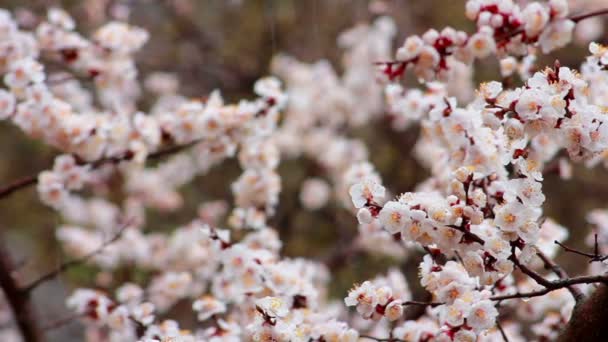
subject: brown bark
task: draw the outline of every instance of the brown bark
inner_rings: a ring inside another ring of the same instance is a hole
[[[38,321],[30,300],[31,298],[29,292],[21,290],[12,275],[15,269],[13,261],[2,240],[0,242],[0,285],[5,295],[7,301],[12,310],[18,327],[23,337],[24,341],[29,342],[37,342],[44,341],[44,337],[38,326]]]
[[[565,342],[608,341],[608,285],[601,284],[589,297],[589,298],[576,307],[570,321],[560,336],[559,342]]]

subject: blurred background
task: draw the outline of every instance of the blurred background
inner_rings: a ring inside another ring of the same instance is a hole
[[[277,53],[286,53],[306,62],[328,59],[339,71],[341,52],[335,43],[338,33],[360,22],[369,22],[378,15],[387,14],[394,18],[398,28],[396,44],[400,44],[407,35],[423,32],[427,29],[448,26],[470,31],[472,25],[464,16],[464,0],[395,0],[379,1],[357,0],[165,0],[86,0],[82,1],[2,0],[0,6],[22,15],[44,15],[49,6],[61,6],[74,17],[80,32],[89,32],[112,19],[125,20],[149,31],[151,39],[137,56],[141,79],[153,71],[165,71],[177,74],[180,81],[180,93],[192,97],[203,97],[218,88],[228,100],[252,96],[253,81],[269,73],[270,59]],[[287,160],[278,168],[282,179],[281,202],[274,222],[284,242],[283,253],[288,256],[303,256],[323,261],[333,252],[337,240],[357,233],[356,220],[350,213],[336,206],[314,211],[305,210],[299,202],[299,192],[303,180],[315,175],[307,160]],[[61,223],[58,215],[38,201],[33,186],[0,202],[0,225],[5,243],[9,246],[21,268],[19,275],[26,281],[60,263],[64,258],[55,239],[54,228]],[[590,169],[575,165],[573,178],[565,183],[553,175],[548,175],[543,187],[547,196],[545,214],[571,230],[569,245],[581,247],[588,228],[584,215],[591,209],[608,207],[608,178],[602,166]],[[387,122],[377,122],[351,133],[367,143],[372,161],[381,174],[386,186],[395,193],[413,190],[415,184],[425,179],[427,172],[409,155],[418,131],[411,129],[400,133],[392,130]],[[195,218],[198,204],[206,200],[231,199],[229,184],[241,174],[236,161],[227,161],[182,189],[186,205],[178,211],[170,213],[149,213],[148,230],[168,231]],[[56,151],[26,137],[8,122],[0,122],[0,186],[20,177],[36,173],[50,167]],[[82,265],[36,291],[35,301],[43,323],[68,315],[63,301],[71,288],[92,283],[96,269]],[[358,252],[333,267],[332,295],[342,298],[351,285],[396,265],[394,260]],[[563,65],[577,67],[586,55],[586,44],[575,44],[542,60],[538,65],[551,64],[558,58]],[[475,82],[499,78],[497,61],[491,58],[476,65]],[[76,323],[52,332],[56,340],[80,340],[82,332]],[[572,275],[586,269],[586,259],[562,255],[558,259]],[[414,286],[419,258],[411,258],[401,266]],[[144,110],[154,99],[143,95],[140,103]],[[184,317],[194,316],[187,305],[175,309],[184,311]],[[607,41],[603,34],[598,41]]]

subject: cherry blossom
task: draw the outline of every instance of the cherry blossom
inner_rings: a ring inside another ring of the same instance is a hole
[[[180,95],[180,81],[171,72],[157,71],[140,75],[135,56],[152,37],[145,29],[118,20],[106,23],[88,35],[77,32],[77,23],[65,10],[54,8],[27,29],[8,11],[0,10],[0,119],[17,127],[28,137],[55,148],[54,164],[33,177],[9,186],[2,196],[35,183],[38,199],[57,213],[59,222],[54,235],[71,261],[16,292],[20,297],[74,264],[87,264],[99,270],[91,287],[75,288],[65,304],[83,322],[88,336],[99,336],[98,341],[358,341],[361,337],[379,341],[494,341],[504,337],[523,342],[522,326],[537,340],[553,340],[575,315],[574,304],[597,293],[594,284],[605,283],[608,260],[608,214],[604,208],[589,212],[588,250],[577,250],[568,245],[569,230],[547,216],[545,187],[552,171],[565,180],[572,176],[572,164],[608,165],[608,124],[606,116],[608,81],[608,49],[597,43],[589,43],[590,54],[579,70],[556,63],[547,67],[537,66],[538,56],[569,45],[579,22],[602,12],[573,16],[569,3],[563,0],[519,3],[509,0],[468,0],[464,11],[474,30],[467,32],[449,27],[406,37],[401,45],[392,47],[397,30],[393,20],[382,16],[341,33],[336,43],[345,51],[339,68],[326,61],[307,63],[286,55],[275,56],[269,69],[277,76],[262,77],[254,83],[249,97],[229,103],[217,89],[203,99]],[[355,227],[330,226],[341,236],[325,259],[294,256],[282,239],[284,222],[281,163],[305,158],[315,172],[306,173],[296,200],[307,210],[325,214],[341,211]],[[375,169],[373,144],[353,133],[357,128],[386,121],[397,135],[414,126],[420,131],[411,153],[428,172],[426,179],[415,187],[398,189]],[[330,296],[337,258],[348,263],[357,254],[388,256],[392,265],[382,274],[358,281],[346,294]],[[234,161],[241,173],[229,181],[228,198],[185,205],[189,197],[180,190],[228,159]],[[167,214],[194,207],[195,217],[167,231],[150,231],[149,211]],[[474,60],[495,56],[504,80],[473,84]],[[553,260],[561,252],[589,260],[588,275],[571,277]],[[201,324],[190,330],[172,317],[172,308],[184,302]],[[406,265],[418,265],[418,280],[427,299],[415,298],[405,277]],[[121,270],[136,269],[144,279],[120,280]],[[421,86],[398,82],[411,69]],[[151,92],[158,99],[142,109],[141,96]],[[118,9],[118,17],[128,18],[128,8]],[[412,305],[422,309],[414,318],[410,311]],[[59,73],[48,64],[64,66]]]

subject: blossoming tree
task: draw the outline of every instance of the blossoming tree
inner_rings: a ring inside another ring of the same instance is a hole
[[[543,214],[543,178],[550,171],[567,180],[571,162],[599,168],[608,157],[608,48],[594,42],[589,45],[590,55],[577,71],[560,65],[536,66],[536,56],[569,45],[575,26],[608,10],[571,14],[566,0],[553,0],[519,5],[510,0],[468,0],[465,15],[475,23],[476,32],[431,29],[421,36],[410,36],[392,54],[395,26],[389,17],[344,32],[337,42],[345,50],[343,74],[337,73],[327,61],[308,64],[286,55],[275,56],[271,68],[276,77],[261,78],[254,86],[255,98],[228,105],[217,90],[205,100],[185,98],[177,93],[177,81],[168,74],[154,74],[145,82],[159,97],[147,112],[138,109],[139,82],[133,56],[150,37],[144,29],[112,21],[87,37],[77,32],[69,14],[56,7],[31,31],[22,28],[9,11],[0,10],[0,74],[4,75],[0,98],[0,118],[20,128],[24,134],[60,151],[47,171],[0,186],[0,200],[9,201],[13,192],[35,185],[40,201],[63,217],[55,235],[71,260],[27,283],[14,278],[16,267],[5,249],[0,249],[0,285],[18,329],[3,331],[3,340],[45,341],[45,333],[36,316],[32,293],[43,283],[83,262],[97,265],[103,276],[90,288],[78,288],[65,300],[75,319],[82,320],[90,341],[443,341],[608,340],[608,329],[602,326],[608,311],[608,212],[596,209],[587,216],[594,229],[589,237],[589,250],[578,250],[563,244],[570,231]],[[354,245],[402,259],[424,255],[419,262],[419,282],[428,295],[416,299],[401,270],[395,269],[353,286],[340,302],[327,296],[332,275],[330,262],[284,257],[273,219],[282,185],[277,169],[281,160],[303,155],[321,166],[321,175],[303,182],[299,201],[310,210],[318,210],[333,201],[358,219],[358,237],[335,251],[343,259]],[[417,124],[422,129],[414,150],[417,158],[431,173],[413,192],[396,194],[385,188],[364,143],[345,132],[388,115],[396,132]],[[183,204],[177,189],[229,157],[238,160],[243,172],[232,184],[233,203],[201,202],[198,217],[169,233],[146,233],[146,210],[170,210]],[[504,79],[480,84],[473,96],[458,82],[470,77],[474,60],[496,56]],[[104,280],[125,265],[147,271],[149,277],[104,288]],[[590,263],[585,275],[571,277],[553,259],[559,251]],[[188,331],[169,315],[171,307],[186,300],[200,324]],[[113,201],[106,192],[115,176],[122,177],[121,201]],[[402,81],[412,71],[421,86],[407,89]],[[227,211],[230,229],[217,226]]]

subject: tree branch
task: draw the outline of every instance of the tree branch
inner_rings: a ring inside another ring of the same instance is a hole
[[[561,266],[556,263],[543,253],[539,250],[536,254],[540,257],[544,264],[546,269],[550,270],[561,279],[568,279],[569,277],[565,270]],[[580,290],[580,289],[575,286],[567,286],[568,289],[574,298],[577,303],[585,298],[584,294]]]
[[[365,335],[361,335],[358,337],[373,340],[379,342],[406,342],[405,340],[394,338],[379,338],[371,336]]]
[[[522,293],[518,292],[514,294],[495,296],[491,297],[490,299],[494,301],[500,301],[510,299],[525,299],[540,296],[542,296],[550,292],[554,291],[554,289],[545,288],[541,290]]]
[[[434,307],[445,304],[446,303],[438,302],[432,302],[414,301],[406,301],[401,304],[404,306],[412,306],[410,305],[419,306],[427,306]]]
[[[507,295],[496,296],[489,298],[495,301],[499,301],[508,299],[525,298],[529,298],[534,297],[541,296],[553,291],[568,287],[569,286],[579,284],[592,284],[597,283],[608,284],[608,275],[594,275],[592,276],[584,276],[565,279],[558,280],[554,281],[547,281],[546,285],[540,284],[546,287],[540,290],[523,293],[518,293]]]
[[[26,188],[37,183],[37,176],[28,176],[21,178],[14,181],[1,188],[0,189],[0,198],[6,197],[16,191],[21,189]]]
[[[25,293],[29,293],[39,286],[43,283],[52,279],[72,267],[80,265],[88,261],[95,256],[101,253],[105,248],[118,240],[122,235],[125,230],[132,222],[132,220],[128,220],[122,224],[119,230],[108,240],[103,243],[96,249],[91,252],[80,258],[71,260],[63,263],[57,267],[53,270],[38,278],[22,289]]]
[[[594,11],[588,13],[580,14],[575,16],[571,16],[570,19],[576,23],[589,18],[603,15],[608,14],[608,8],[604,9],[602,9]]]
[[[551,281],[545,278],[536,272],[530,269],[526,266],[521,264],[515,254],[515,246],[513,246],[512,249],[512,253],[510,258],[517,267],[525,274],[536,281],[539,284],[548,288],[552,286]]]
[[[14,269],[14,264],[11,256],[3,241],[0,241],[0,284],[8,303],[12,311],[18,327],[23,337],[24,341],[33,342],[37,342],[44,341],[44,337],[37,324],[38,320],[31,304],[31,298],[29,293],[20,288],[13,276]]]
[[[563,244],[556,240],[553,242],[565,250],[564,251],[572,253],[586,257],[590,259],[589,262],[600,262],[604,261],[608,259],[608,256],[603,255],[599,253],[599,249],[598,245],[597,234],[595,234],[594,254],[590,253],[589,253],[578,250],[567,246]]]
[[[559,277],[562,283],[548,280],[536,272],[526,266],[521,264],[515,254],[516,245],[512,245],[512,251],[509,259],[525,274],[536,281],[539,284],[549,289],[555,289],[565,287],[569,290],[572,295],[577,302],[584,298],[584,296],[581,291],[570,284],[566,283],[574,278],[569,278],[564,270],[560,266],[556,264],[540,251],[537,252],[537,254],[545,264],[545,268],[550,269]]]
[[[84,316],[83,314],[77,313],[79,314],[74,314],[70,316],[62,318],[52,322],[51,323],[44,326],[42,328],[43,331],[48,331],[52,330],[57,329],[65,325],[70,323],[75,320]]]
[[[506,334],[502,326],[498,320],[496,322],[496,326],[500,333],[503,339],[503,342],[509,342],[508,336]]]
[[[466,229],[464,226],[448,225],[446,226],[454,229],[462,233],[463,233],[462,240],[461,242],[476,242],[482,245],[482,247],[485,243],[485,241],[479,236]]]
[[[19,190],[26,188],[33,185],[37,184],[38,180],[38,174],[24,177],[14,181],[0,188],[0,199],[4,198]],[[90,165],[93,170],[107,164],[117,164],[123,161],[127,161],[132,159],[134,155],[130,151],[118,156],[104,158],[91,162],[78,161],[80,165]],[[164,157],[184,150],[195,145],[200,140],[198,140],[182,145],[177,145],[149,154],[146,160],[150,160],[159,159]]]

